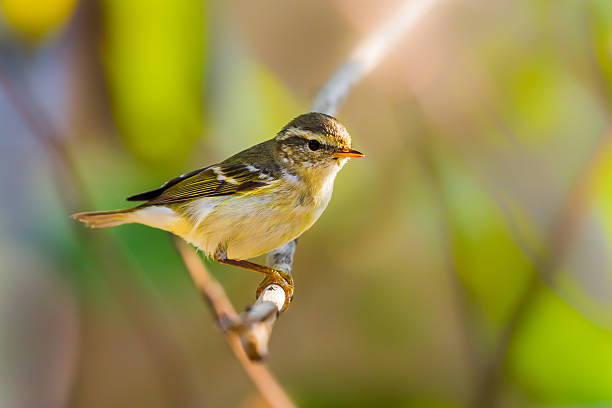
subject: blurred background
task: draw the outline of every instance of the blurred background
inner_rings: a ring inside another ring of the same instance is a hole
[[[337,115],[352,133],[354,146],[368,157],[348,164],[337,179],[333,200],[317,224],[301,237],[294,264],[296,299],[275,327],[268,364],[297,404],[304,407],[612,407],[612,1],[604,0],[441,1],[372,74],[356,85]],[[0,407],[266,407],[218,331],[166,233],[135,224],[110,230],[86,230],[67,217],[71,212],[123,208],[127,196],[154,188],[175,175],[215,162],[274,135],[288,120],[309,109],[311,98],[362,37],[392,14],[399,1],[333,0],[290,1],[149,0],[0,0]],[[240,310],[253,301],[258,275],[205,261]]]

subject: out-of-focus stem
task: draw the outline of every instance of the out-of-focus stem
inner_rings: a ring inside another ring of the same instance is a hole
[[[73,229],[83,244],[98,261],[114,296],[137,333],[152,359],[156,364],[170,402],[174,404],[182,404],[187,400],[194,400],[196,393],[196,386],[184,363],[177,353],[170,337],[162,334],[157,322],[149,317],[150,307],[139,297],[134,296],[135,291],[130,289],[131,283],[126,279],[126,275],[109,262],[108,253],[121,253],[118,248],[110,246],[107,241],[98,240],[89,232],[81,228]],[[25,86],[19,87],[15,85],[16,79],[0,64],[0,84],[10,102],[38,142],[46,148],[45,153],[49,155],[52,179],[55,184],[66,211],[66,216],[76,209],[91,208],[84,184],[81,179],[75,164],[68,151],[64,138],[55,129],[52,122],[38,105],[35,98],[30,94]]]
[[[550,230],[548,242],[548,248],[545,254],[538,259],[526,288],[518,300],[517,305],[501,335],[496,349],[484,369],[472,406],[476,408],[486,408],[498,406],[499,393],[502,383],[503,373],[509,350],[523,323],[528,316],[537,297],[544,284],[549,284],[554,278],[560,265],[571,246],[577,230],[586,211],[594,189],[594,183],[599,169],[609,156],[612,149],[612,130],[608,130],[602,138],[596,143],[591,156],[585,164],[569,192]]]

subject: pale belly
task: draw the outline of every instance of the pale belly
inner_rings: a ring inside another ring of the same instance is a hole
[[[331,194],[326,194],[318,201],[299,199],[297,194],[285,190],[274,195],[264,194],[227,198],[222,200],[205,198],[192,203],[189,210],[192,227],[189,231],[184,230],[175,232],[210,256],[213,256],[218,249],[225,249],[228,259],[248,259],[268,252],[296,238],[313,225],[328,204]]]

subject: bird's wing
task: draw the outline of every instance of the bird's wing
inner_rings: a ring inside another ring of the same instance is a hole
[[[176,203],[202,197],[212,197],[246,193],[268,186],[275,180],[270,171],[253,165],[230,163],[222,163],[194,171],[178,177],[167,182],[157,189],[127,198],[128,201],[148,201],[148,204],[163,204]]]

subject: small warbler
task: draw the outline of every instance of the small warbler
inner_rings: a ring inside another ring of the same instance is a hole
[[[297,117],[285,126],[274,138],[249,148],[217,164],[199,169],[172,179],[157,189],[129,197],[127,201],[146,201],[134,208],[113,211],[77,213],[71,216],[93,228],[109,227],[130,223],[139,223],[168,231],[182,238],[219,262],[267,274],[258,288],[257,295],[270,283],[278,283],[286,291],[285,309],[291,300],[294,286],[291,276],[285,272],[243,260],[266,253],[295,239],[314,224],[329,203],[336,174],[350,158],[364,157],[362,153],[351,149],[351,138],[345,127],[332,116],[311,112]]]

